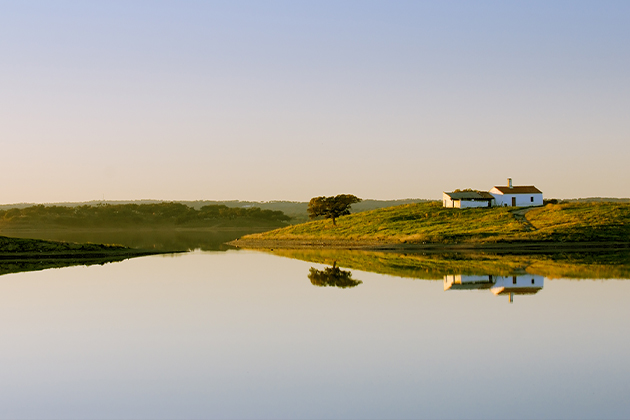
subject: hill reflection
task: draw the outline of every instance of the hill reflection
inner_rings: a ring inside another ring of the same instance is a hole
[[[512,276],[517,275],[536,275],[552,279],[562,278],[571,279],[630,279],[630,250],[596,253],[578,253],[539,255],[514,255],[479,253],[455,253],[433,254],[389,252],[379,252],[352,250],[320,249],[275,249],[264,251],[276,255],[316,263],[331,265],[352,269],[414,279],[441,280],[448,275]]]

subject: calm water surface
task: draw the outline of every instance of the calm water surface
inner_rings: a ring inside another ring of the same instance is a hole
[[[453,276],[429,280],[400,277],[341,267],[347,287],[315,287],[325,281],[332,265],[316,263],[259,252],[231,250],[138,258],[109,264],[0,275],[0,418],[630,418],[630,337],[630,280],[572,280],[520,273],[517,279],[519,289],[510,304],[511,276],[496,275],[491,279]]]

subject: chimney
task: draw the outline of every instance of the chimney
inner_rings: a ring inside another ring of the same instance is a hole
[[[509,188],[510,188],[514,187],[512,185],[512,180],[511,178],[507,178],[507,184]]]

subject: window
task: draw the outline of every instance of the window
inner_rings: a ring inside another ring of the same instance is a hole
[[[534,284],[535,282],[535,281],[533,278],[531,281],[532,286]]]
[[[533,202],[534,201],[534,197],[532,197],[534,196],[530,197],[530,202]]]
[[[517,283],[517,277],[515,276],[514,275],[512,280],[514,285],[515,284]]]

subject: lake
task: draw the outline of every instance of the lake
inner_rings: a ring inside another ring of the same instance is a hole
[[[355,251],[249,251],[224,249],[136,258],[119,262],[0,275],[0,418],[548,418],[628,418],[630,414],[630,337],[630,286],[627,259],[582,256],[540,257],[500,255],[469,256],[374,253]]]

